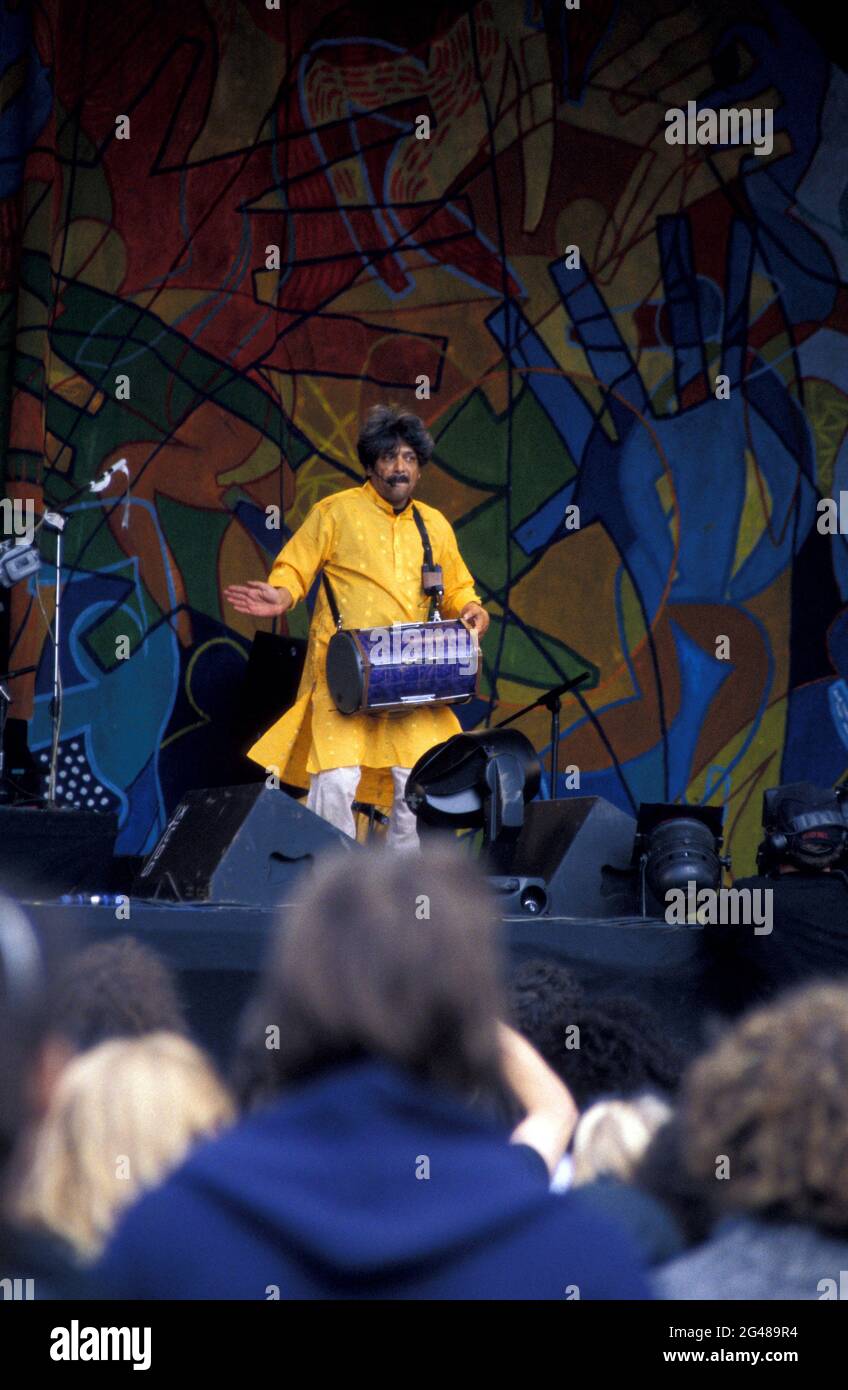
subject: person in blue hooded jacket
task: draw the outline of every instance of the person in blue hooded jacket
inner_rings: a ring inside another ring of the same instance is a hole
[[[245,1018],[240,1053],[240,1089],[250,1108],[230,1131],[197,1149],[163,1186],[143,1197],[121,1222],[96,1274],[117,1298],[214,1299],[637,1299],[651,1297],[639,1258],[626,1235],[571,1193],[552,1195],[548,1183],[574,1128],[576,1110],[566,1089],[527,1043],[505,1027],[494,909],[483,877],[454,846],[439,845],[418,856],[334,853],[322,858],[273,945],[262,983]]]

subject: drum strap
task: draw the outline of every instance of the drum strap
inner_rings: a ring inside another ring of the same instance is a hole
[[[434,569],[432,548],[424,520],[416,506],[412,503],[412,515],[421,538],[423,548],[425,563],[428,569]]]
[[[341,617],[332,587],[326,572],[322,572],[322,579],[333,620],[338,631],[342,630],[343,625]]]
[[[425,570],[438,574],[439,583],[441,581],[441,569],[434,565],[432,547],[424,520],[417,508],[412,503],[412,515],[421,538],[424,554]],[[338,631],[342,629],[343,623],[334,592],[325,570],[322,574],[322,580],[333,620]],[[435,590],[431,590],[428,595],[431,599],[431,616],[435,602]],[[441,594],[444,591],[440,588],[437,593]]]

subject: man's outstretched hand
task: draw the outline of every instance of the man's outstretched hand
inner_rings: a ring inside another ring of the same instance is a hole
[[[244,585],[230,585],[224,591],[224,598],[239,612],[255,617],[279,617],[292,606],[292,596],[287,589],[275,587],[260,581],[250,581]]]
[[[472,602],[465,605],[460,614],[461,621],[481,638],[489,627],[490,619],[485,609],[479,604]]]

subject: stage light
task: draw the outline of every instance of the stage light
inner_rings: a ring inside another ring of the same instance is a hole
[[[520,897],[520,903],[522,910],[530,915],[541,915],[548,906],[548,895],[540,885],[529,885],[522,890]]]
[[[549,894],[544,879],[509,875],[496,875],[488,874],[487,880],[497,902],[501,916],[514,916],[520,914],[535,916],[548,915],[550,902]]]
[[[404,794],[406,802],[421,824],[432,827],[482,829],[487,846],[517,836],[524,822],[524,805],[538,793],[541,775],[539,759],[529,739],[515,729],[505,728],[457,735],[427,752],[411,770]]]
[[[671,891],[685,891],[690,883],[694,883],[696,892],[702,889],[717,889],[721,883],[722,868],[730,865],[729,858],[720,854],[724,808],[658,803],[643,803],[639,808],[632,862],[640,874],[642,915],[646,915],[646,888],[662,907]]]
[[[790,864],[802,871],[819,872],[826,868],[843,867],[848,853],[848,818],[845,801],[848,789],[844,783],[834,789],[817,787],[809,783],[794,783],[764,791],[762,821],[764,836],[757,853],[757,873],[768,875],[778,873],[782,864]]]

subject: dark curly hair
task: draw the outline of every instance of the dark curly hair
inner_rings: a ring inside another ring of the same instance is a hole
[[[584,1001],[571,1010],[554,1048],[546,1054],[546,1059],[569,1088],[581,1110],[600,1098],[629,1098],[645,1090],[656,1090],[671,1095],[675,1092],[684,1066],[683,1059],[667,1036],[656,1014],[650,1008],[631,998],[601,998],[596,1001]],[[579,1032],[568,1034],[565,1029],[576,1026]]]
[[[582,990],[576,977],[566,965],[554,958],[534,957],[524,961],[513,970],[508,987],[508,996],[511,1016],[515,1026],[550,1063],[561,1048],[564,1030],[574,1009],[582,999]]]
[[[605,997],[587,1000],[574,973],[558,959],[534,958],[522,963],[514,972],[509,983],[510,1012],[515,1025],[570,1088],[581,1109],[601,1097],[629,1097],[647,1089],[673,1094],[684,1068],[684,1058],[669,1038],[654,1010],[632,997]],[[576,1024],[580,1034],[567,1033]]]
[[[848,1231],[848,988],[834,984],[817,984],[789,992],[773,1005],[751,1012],[730,1029],[712,1049],[693,1064],[685,1080],[681,1113],[683,1154],[690,1173],[709,1190],[718,1209],[807,1224],[843,1233]],[[719,1182],[716,1165],[721,1157],[727,1158],[727,1178]]]
[[[156,953],[128,934],[112,940],[94,943],[75,954],[57,975],[51,1009],[53,1027],[80,1052],[109,1039],[140,1036],[151,1032],[164,1031],[186,1035],[188,1031],[184,1013],[171,971]]]
[[[415,451],[420,467],[428,462],[434,450],[434,442],[420,418],[411,413],[403,411],[395,404],[380,404],[373,407],[368,413],[361,429],[357,443],[357,451],[360,462],[366,473],[371,472],[379,458],[394,451],[402,443],[407,444]]]

